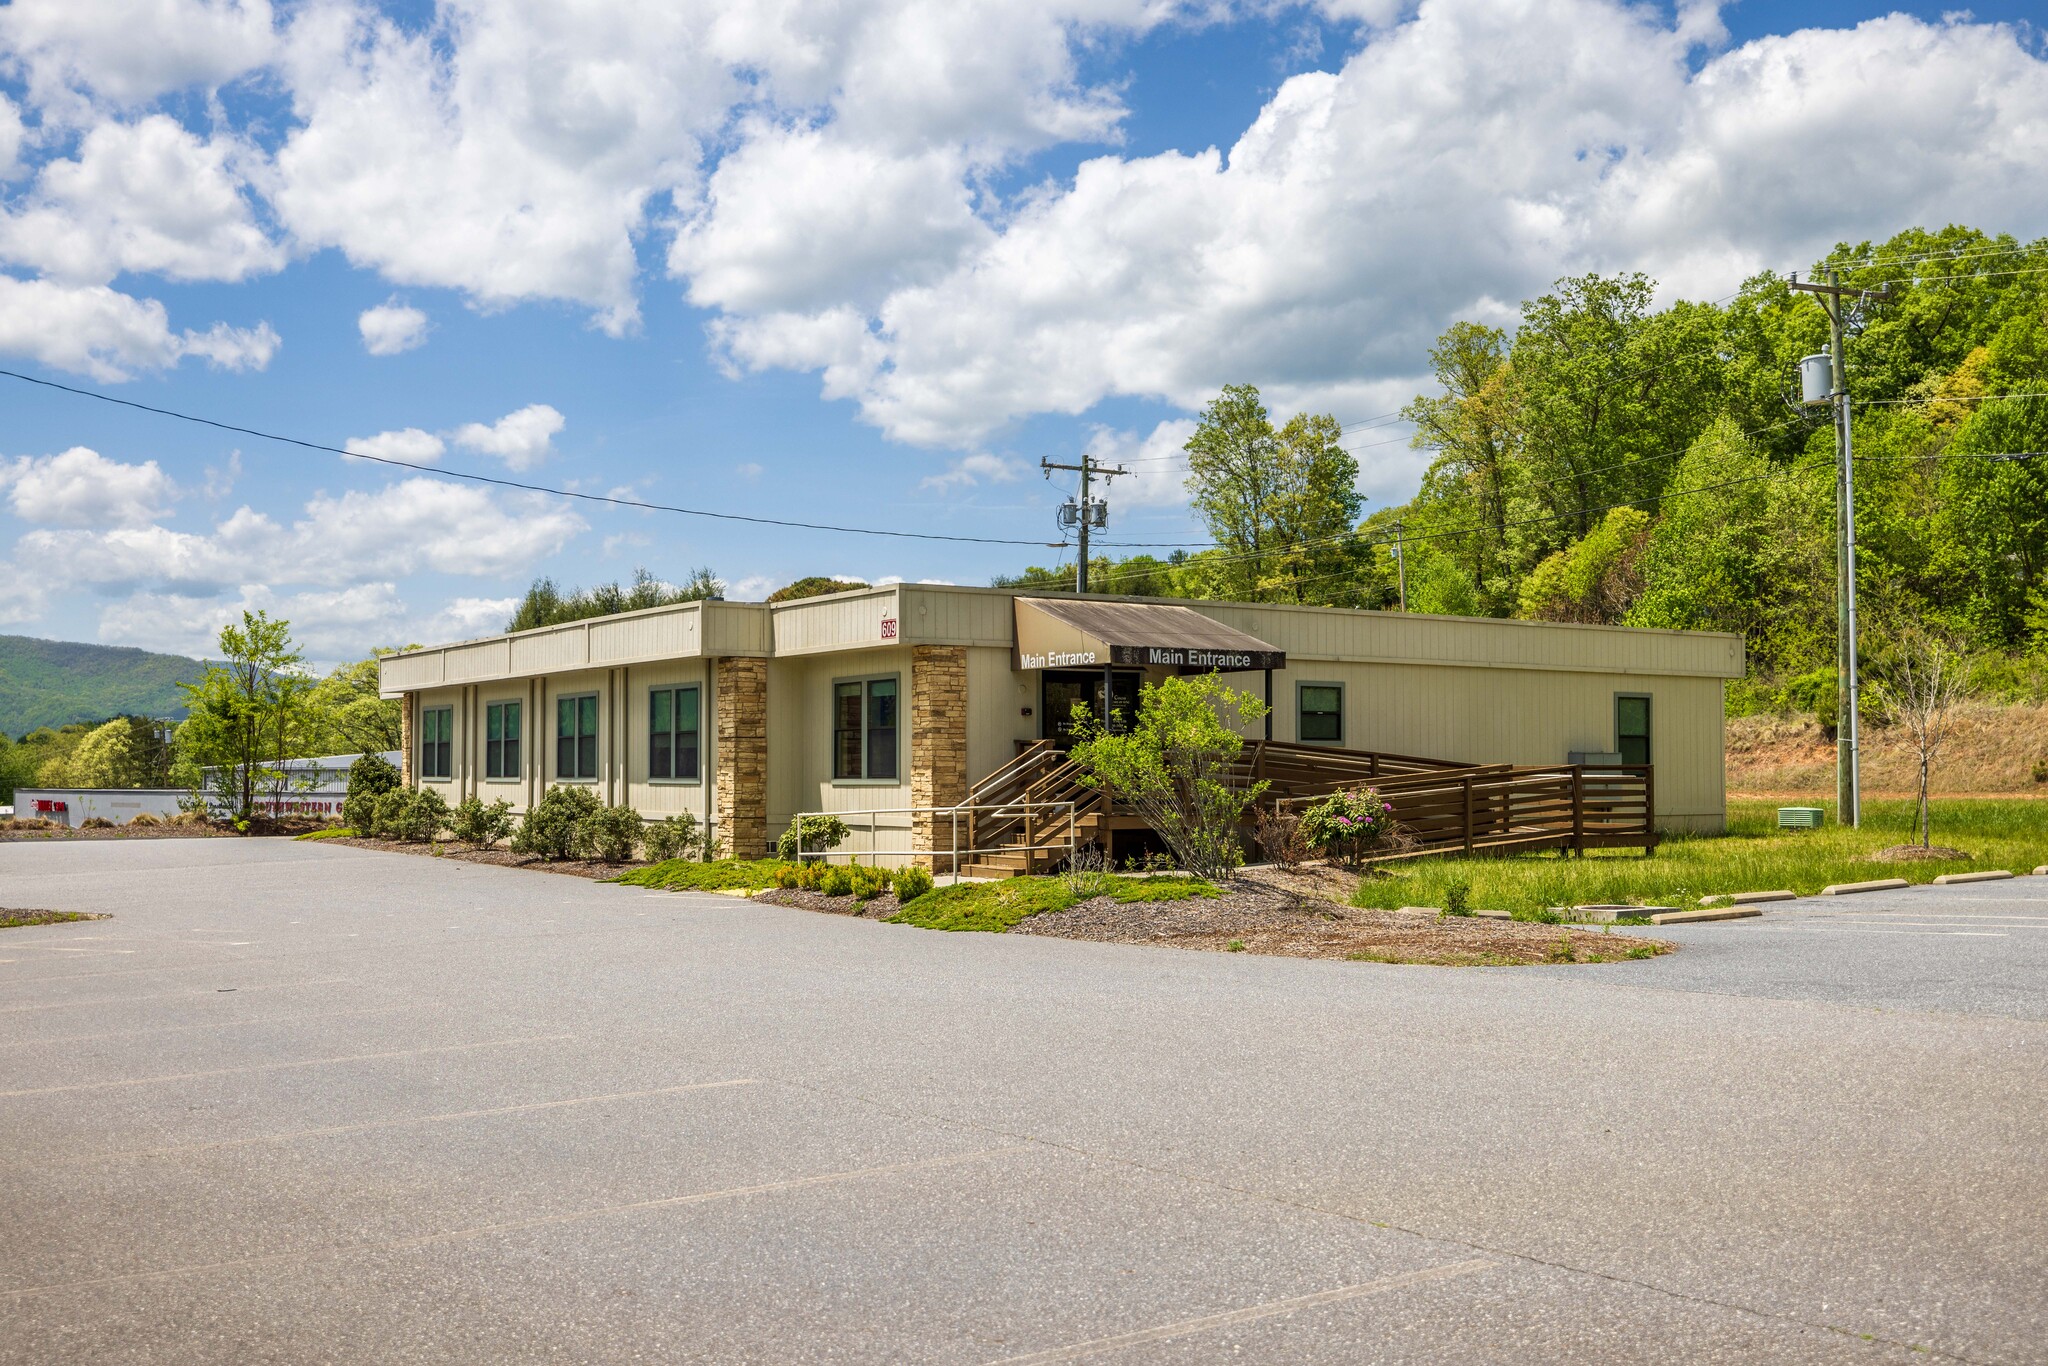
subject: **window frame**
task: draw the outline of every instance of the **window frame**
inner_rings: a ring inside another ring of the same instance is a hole
[[[828,759],[833,786],[900,786],[905,784],[903,746],[906,740],[903,708],[905,700],[900,670],[881,673],[836,677],[831,680],[829,698],[830,712],[828,730],[830,749]],[[838,710],[841,688],[857,685],[861,704],[859,733],[861,759],[859,776],[843,777],[839,775],[839,743],[843,728],[839,726]],[[886,682],[894,687],[895,723],[892,727],[876,727],[872,721],[873,685]],[[893,729],[895,736],[891,757],[893,776],[874,777],[872,732],[879,729]]]
[[[421,706],[419,724],[421,733],[417,741],[421,782],[452,783],[454,776],[454,705],[450,703]],[[442,718],[444,728],[439,739],[428,739],[428,717],[437,715]],[[430,746],[437,748],[440,772],[429,772],[428,750]]]
[[[1615,692],[1614,696],[1614,752],[1622,756],[1622,766],[1632,766],[1623,740],[1639,738],[1642,742],[1644,754],[1642,766],[1654,766],[1654,716],[1653,695],[1641,692]],[[1643,705],[1643,730],[1642,735],[1625,737],[1622,731],[1622,704],[1626,701],[1640,701]]]
[[[604,751],[602,743],[603,720],[601,692],[596,689],[571,693],[556,694],[553,699],[556,721],[556,734],[553,738],[553,781],[560,783],[594,784],[600,781],[604,765]],[[588,776],[563,773],[561,761],[561,743],[564,738],[572,738],[577,744],[576,752],[580,760],[583,739],[588,738],[593,741],[593,773]],[[579,725],[575,736],[564,737],[561,731],[561,707],[565,704],[576,704]],[[579,727],[582,713],[581,703],[587,700],[593,703],[592,728],[587,738]]]
[[[650,685],[647,689],[648,781],[652,784],[688,786],[703,784],[703,685],[697,682]],[[687,733],[696,736],[694,769],[688,776],[658,776],[653,770],[653,740],[656,733],[653,724],[653,698],[660,693],[670,693],[671,722],[668,733],[670,744],[670,768],[673,775],[675,767],[675,740],[678,735]],[[697,726],[689,732],[680,731],[675,724],[677,712],[676,697],[684,691],[696,694]]]
[[[485,701],[483,781],[493,783],[518,783],[524,780],[523,745],[524,699],[517,696]],[[490,739],[490,714],[493,710],[500,712],[501,722],[506,708],[514,708],[516,735],[494,741]],[[493,745],[499,746],[498,756],[510,755],[510,772],[492,773]]]
[[[1299,680],[1296,685],[1296,738],[1298,743],[1343,747],[1345,743],[1347,698],[1345,684],[1333,681]],[[1337,694],[1337,735],[1332,739],[1309,738],[1304,734],[1303,721],[1307,714],[1303,695],[1308,688],[1333,689]]]

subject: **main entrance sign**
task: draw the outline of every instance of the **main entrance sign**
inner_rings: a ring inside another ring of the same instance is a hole
[[[1019,598],[1014,600],[1016,639],[1014,666],[1019,669],[1064,669],[1111,666],[1169,668],[1183,673],[1238,672],[1285,668],[1285,652],[1262,640],[1180,605]]]

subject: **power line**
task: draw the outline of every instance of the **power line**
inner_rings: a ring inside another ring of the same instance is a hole
[[[300,448],[411,470],[437,479],[465,481],[576,500],[701,518],[836,533],[934,541],[1057,548],[1061,543],[1013,538],[999,538],[842,526],[658,504],[621,497],[580,492],[456,470],[446,470],[416,462],[364,453],[224,422],[2,369],[0,376],[120,406]]]

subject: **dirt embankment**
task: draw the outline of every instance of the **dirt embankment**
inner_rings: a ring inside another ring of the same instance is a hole
[[[1958,713],[1953,731],[1933,763],[1932,788],[1937,795],[2048,796],[2048,706],[1972,704]],[[1810,716],[1761,716],[1736,717],[1727,722],[1727,786],[1731,795],[1831,794],[1834,789],[1835,744]],[[1917,790],[1917,756],[1909,737],[1898,727],[1867,726],[1862,737],[1862,782],[1866,796],[1913,796]]]

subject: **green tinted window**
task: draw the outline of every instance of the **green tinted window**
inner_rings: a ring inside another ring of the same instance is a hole
[[[1651,705],[1649,697],[1637,696],[1616,697],[1616,721],[1617,749],[1626,765],[1651,765]]]

